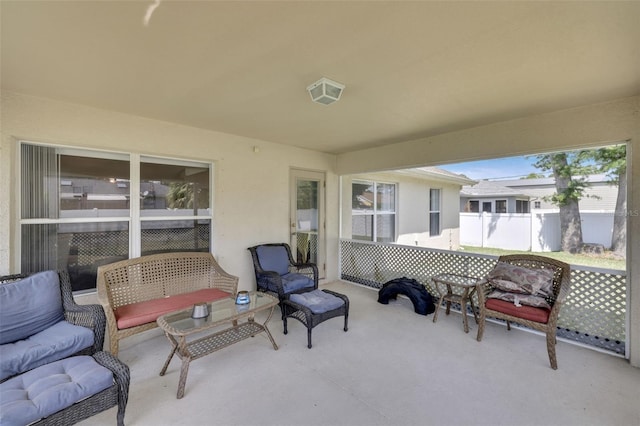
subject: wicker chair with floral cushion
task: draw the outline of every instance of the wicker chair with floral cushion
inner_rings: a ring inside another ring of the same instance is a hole
[[[318,273],[317,266],[312,263],[295,263],[289,245],[284,243],[271,243],[254,246],[248,249],[252,256],[256,280],[257,289],[271,294],[278,298],[280,302],[288,299],[291,294],[308,292],[318,289]]]
[[[477,290],[480,313],[477,340],[482,341],[487,316],[505,320],[509,331],[512,322],[546,333],[547,349],[552,370],[557,369],[556,350],[555,352],[557,322],[560,309],[569,292],[570,284],[570,264],[542,256],[517,254],[501,256],[493,270],[477,283]]]

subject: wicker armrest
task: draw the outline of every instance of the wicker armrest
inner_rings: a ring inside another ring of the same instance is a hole
[[[13,275],[8,275],[0,276],[0,283],[8,283],[26,278],[29,274],[11,274]]]
[[[81,305],[77,304],[74,299],[69,275],[65,269],[58,272],[63,303],[65,320],[75,325],[83,326],[92,330],[94,334],[94,348],[93,352],[102,351],[103,347],[106,324],[106,319],[104,311],[101,306],[97,304]]]
[[[304,269],[306,268],[317,269],[317,266],[313,263],[295,263],[292,265],[298,269]]]
[[[318,272],[317,265],[312,263],[297,263],[292,265],[296,270],[296,272],[304,274],[313,275],[314,282],[315,281],[317,281],[316,278],[318,276]]]
[[[130,371],[128,366],[110,353],[101,351],[94,354],[93,357],[98,363],[112,371],[115,383],[118,387],[118,408],[117,421],[118,425],[124,425],[124,418],[126,406],[128,401],[128,397],[130,381]]]
[[[276,292],[280,295],[284,295],[284,289],[281,277],[277,272],[271,271],[264,271],[264,270],[258,273],[258,279],[257,284],[259,289],[261,288],[271,292],[271,287],[276,287]]]
[[[103,350],[104,340],[106,325],[106,319],[104,311],[101,305],[95,304],[89,305],[79,305],[71,309],[66,309],[64,313],[65,320],[73,324],[85,327],[92,330],[94,334],[94,350],[95,352]]]
[[[481,278],[476,284],[476,294],[478,298],[479,302],[483,303],[489,293],[494,290],[494,288],[489,281],[484,278]]]

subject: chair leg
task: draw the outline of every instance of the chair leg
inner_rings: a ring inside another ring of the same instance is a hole
[[[550,364],[552,369],[556,370],[557,368],[556,349],[555,351],[556,341],[556,335],[555,330],[549,330],[546,336],[547,344],[547,348]]]
[[[485,319],[486,317],[484,311],[481,310],[480,313],[478,321],[478,325],[477,340],[479,342],[482,340],[485,326]]]
[[[507,326],[507,330],[510,331],[511,329],[510,325],[510,321],[506,321]]]
[[[348,330],[348,314],[345,314],[344,319],[344,331],[347,332]]]
[[[310,326],[308,329],[307,335],[308,333],[308,348],[311,349],[312,347],[312,329]]]
[[[117,337],[114,332],[114,335],[110,335],[110,353],[116,357],[118,356],[119,348],[119,344],[118,337]]]

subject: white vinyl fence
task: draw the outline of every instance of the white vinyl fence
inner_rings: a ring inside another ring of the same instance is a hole
[[[560,221],[558,212],[551,210],[536,210],[530,214],[512,213],[460,213],[460,244],[470,246],[540,252],[560,251]],[[614,211],[582,211],[581,215],[583,239],[584,243],[602,244],[606,248],[610,249],[614,215]]]

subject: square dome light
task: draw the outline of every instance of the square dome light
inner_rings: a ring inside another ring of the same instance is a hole
[[[339,100],[344,89],[345,85],[336,82],[324,77],[307,87],[308,90],[313,102],[319,103],[324,105],[328,105]]]

